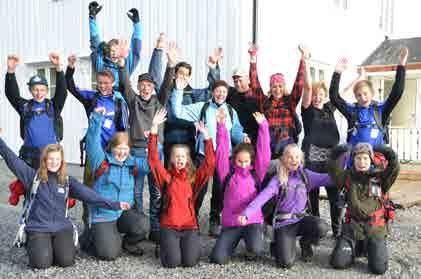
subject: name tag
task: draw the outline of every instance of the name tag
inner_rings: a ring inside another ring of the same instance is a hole
[[[379,130],[377,129],[371,129],[370,137],[373,139],[376,139],[377,138],[379,134]]]
[[[58,193],[64,194],[65,192],[64,188],[60,187],[58,187]]]
[[[104,124],[103,122],[103,127],[109,129],[110,129],[112,125],[112,121],[109,119],[105,119]]]

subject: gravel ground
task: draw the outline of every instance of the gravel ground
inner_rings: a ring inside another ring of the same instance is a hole
[[[389,249],[391,253],[390,268],[384,276],[372,276],[368,272],[366,259],[358,259],[354,267],[348,270],[340,271],[332,269],[329,265],[329,255],[334,244],[333,238],[329,235],[314,251],[315,255],[312,263],[304,263],[298,260],[294,267],[288,270],[277,268],[269,255],[269,238],[267,238],[265,253],[262,259],[255,261],[247,261],[243,255],[245,250],[241,242],[231,262],[223,267],[209,263],[208,258],[216,239],[209,238],[206,234],[202,234],[202,254],[200,263],[193,268],[180,268],[168,270],[161,267],[159,260],[154,255],[155,245],[145,240],[145,256],[136,257],[124,254],[114,262],[99,261],[79,251],[74,266],[67,268],[57,268],[53,267],[46,270],[31,270],[27,265],[28,261],[24,249],[10,248],[17,228],[17,222],[21,209],[7,205],[8,190],[6,185],[14,177],[6,168],[3,161],[0,161],[0,185],[4,185],[0,190],[0,217],[1,221],[0,232],[0,278],[160,278],[311,278],[421,278],[421,207],[415,207],[405,210],[397,210],[397,219],[392,226],[392,232],[389,238]],[[77,207],[71,210],[71,215],[80,228],[81,207],[79,201]],[[321,201],[322,216],[328,217],[326,201]],[[207,225],[206,218],[202,217],[200,221],[203,233],[207,231]],[[207,199],[203,215],[207,216],[209,203]],[[80,176],[80,169],[76,168],[72,172]]]

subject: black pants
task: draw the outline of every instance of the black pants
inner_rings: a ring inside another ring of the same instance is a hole
[[[180,231],[164,228],[160,228],[160,255],[161,263],[164,267],[168,268],[172,268],[180,266],[187,267],[191,267],[197,264],[199,260],[200,256],[201,246],[200,242],[200,238],[198,230],[186,230]]]
[[[291,267],[294,264],[296,256],[296,236],[302,236],[299,243],[304,243],[317,244],[319,240],[327,234],[328,228],[328,224],[323,220],[317,217],[311,216],[307,216],[302,219],[299,222],[275,229],[274,234],[275,243],[274,252],[277,264],[282,267],[287,268]]]
[[[214,222],[220,225],[220,215],[222,210],[223,204],[223,193],[221,188],[221,184],[215,170],[213,178],[212,185],[212,195],[210,201],[210,213],[209,218],[210,222]],[[198,218],[199,212],[203,202],[205,196],[208,190],[208,184],[207,182],[200,192],[196,201],[195,208],[196,214]],[[203,163],[204,159],[204,155],[198,155],[196,158],[196,166],[199,167]]]
[[[219,264],[225,264],[231,257],[240,240],[243,239],[245,243],[247,251],[252,253],[256,255],[256,256],[260,256],[263,251],[264,242],[263,233],[263,224],[251,224],[243,227],[233,227],[223,228],[221,234],[220,234],[212,251],[210,258],[211,262]]]
[[[128,211],[124,211],[120,217],[120,218],[112,222],[104,222],[92,224],[91,231],[93,244],[95,251],[95,255],[99,258],[105,260],[115,260],[121,252],[123,242],[130,245],[134,245],[146,238],[146,220],[145,216],[139,214],[133,209]],[[122,240],[120,233],[125,233],[124,237]]]
[[[358,244],[365,243],[367,247],[365,247],[367,252],[368,264],[369,269],[372,273],[377,274],[383,274],[387,271],[388,267],[388,262],[389,258],[386,240],[387,239],[375,237],[369,237],[366,242],[357,241],[357,242],[351,239],[344,236],[341,236],[337,241],[334,249],[331,255],[330,262],[333,267],[339,269],[344,269],[350,267],[354,262],[357,252],[357,248]]]
[[[339,209],[337,206],[337,201],[338,189],[336,186],[327,187],[325,187],[327,193],[329,202],[330,210],[330,214],[332,230],[335,235],[338,231],[339,223]],[[320,189],[316,188],[309,192],[309,199],[311,211],[312,216],[320,217],[319,204],[319,197]]]
[[[26,248],[29,259],[29,264],[32,268],[43,269],[47,268],[53,265],[64,267],[70,266],[74,264],[75,253],[76,251],[73,240],[73,228],[52,233],[30,232],[26,233],[28,238]]]

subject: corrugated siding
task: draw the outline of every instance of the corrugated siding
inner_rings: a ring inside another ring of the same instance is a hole
[[[120,38],[130,39],[132,28],[131,22],[126,15],[127,10],[136,6],[141,12],[141,21],[143,29],[143,45],[141,62],[133,77],[134,82],[138,73],[147,71],[149,60],[156,38],[160,32],[165,32],[170,40],[176,40],[182,50],[180,58],[193,64],[193,76],[192,85],[196,87],[206,87],[206,76],[207,72],[206,59],[215,46],[221,45],[226,50],[222,70],[223,77],[229,78],[231,70],[247,57],[247,44],[251,39],[251,23],[252,1],[238,0],[148,0],[127,0],[123,1],[107,0],[99,2],[105,7],[97,17],[103,39]],[[30,97],[25,83],[34,72],[36,63],[48,61],[48,51],[56,50],[67,56],[72,53],[82,56],[89,56],[88,7],[90,0],[1,0],[0,5],[0,23],[1,29],[0,52],[0,61],[4,61],[8,53],[18,53],[22,59],[17,74],[22,96]],[[79,140],[87,124],[83,107],[70,95],[63,110],[64,124],[64,145],[67,160],[73,163],[79,162]],[[21,144],[19,136],[19,121],[17,113],[13,110],[5,97],[3,88],[0,95],[0,125],[5,131],[4,138],[16,152]],[[81,60],[75,77],[78,84],[84,87],[90,87],[90,66],[88,61]],[[0,63],[0,83],[4,85],[4,74],[7,70],[6,64]]]

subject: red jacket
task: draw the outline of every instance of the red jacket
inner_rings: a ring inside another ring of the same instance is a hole
[[[148,161],[157,186],[162,196],[163,187],[165,184],[165,209],[161,212],[160,225],[163,228],[169,228],[178,230],[193,229],[198,229],[198,224],[196,219],[195,202],[200,191],[206,184],[210,176],[214,175],[215,163],[215,156],[211,138],[205,141],[205,159],[203,163],[196,172],[193,187],[188,178],[187,168],[178,171],[174,168],[170,171],[166,170],[159,159],[157,148],[157,135],[151,135],[149,139],[148,154]]]

